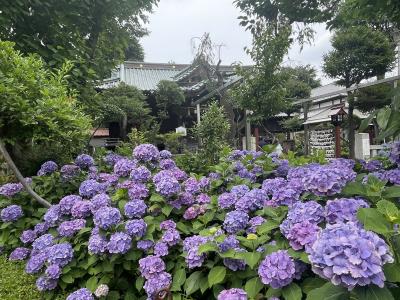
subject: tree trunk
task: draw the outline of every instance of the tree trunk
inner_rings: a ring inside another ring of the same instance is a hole
[[[36,201],[43,206],[47,208],[48,208],[52,205],[51,204],[38,195],[29,185],[24,178],[15,164],[8,152],[2,140],[0,138],[0,152],[3,156],[6,162],[15,175],[16,177],[26,190],[31,197]]]
[[[349,105],[348,110],[348,123],[349,129],[348,127],[349,139],[349,155],[351,159],[355,159],[355,136],[354,117],[354,99],[352,99],[352,96],[350,92],[348,94],[348,101]]]
[[[304,151],[305,155],[309,155],[310,154],[309,147],[309,131],[308,124],[304,124]],[[304,122],[306,122],[308,117],[308,111],[310,103],[304,103],[303,107],[304,117]]]

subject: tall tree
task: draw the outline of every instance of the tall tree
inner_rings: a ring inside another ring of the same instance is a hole
[[[346,29],[342,29],[336,32],[332,39],[332,44],[333,50],[324,57],[324,63],[323,68],[325,73],[332,78],[337,78],[339,84],[347,88],[359,84],[362,80],[383,74],[392,68],[394,62],[396,57],[393,43],[381,32],[372,30],[371,28],[363,26],[359,26]],[[354,159],[355,143],[354,108],[354,97],[349,93],[348,97],[349,107],[348,112],[349,140],[350,156]]]

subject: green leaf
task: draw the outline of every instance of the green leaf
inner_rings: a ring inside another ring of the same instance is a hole
[[[140,276],[138,276],[135,282],[135,286],[138,291],[141,291],[143,287],[144,283],[144,278]]]
[[[251,298],[255,298],[256,296],[261,290],[264,286],[259,277],[257,276],[247,281],[245,285],[245,290],[249,297]]]
[[[262,254],[258,252],[239,252],[234,256],[245,260],[246,262],[250,267],[252,270],[257,265],[261,258],[261,256]]]
[[[86,288],[92,291],[93,292],[95,291],[98,285],[98,278],[95,276],[93,276],[87,280],[86,283]]]
[[[302,298],[302,292],[300,287],[295,283],[291,283],[291,284],[282,288],[282,294],[285,300],[301,300]]]
[[[166,205],[164,206],[163,206],[161,210],[166,217],[168,217],[172,211],[173,209],[174,208],[170,205]]]
[[[214,252],[218,251],[218,249],[217,245],[214,245],[216,244],[212,242],[208,242],[208,243],[200,245],[198,249],[198,254],[201,254],[205,252],[214,251]]]
[[[61,278],[62,281],[66,283],[70,284],[74,282],[74,278],[71,275],[67,274],[65,276],[64,274]]]
[[[384,215],[391,221],[392,221],[396,220],[399,216],[399,211],[395,204],[387,200],[380,200],[376,205],[379,212]]]
[[[376,111],[372,113],[365,119],[363,120],[362,121],[359,128],[360,132],[362,132],[366,129],[367,129],[378,112],[379,111]]]
[[[399,198],[400,196],[400,186],[389,186],[391,187],[386,187],[382,194],[383,198]]]
[[[181,287],[185,282],[186,278],[186,274],[185,269],[181,268],[183,269],[179,269],[174,273],[173,277],[173,281],[171,289],[171,291],[178,291],[182,288]]]
[[[317,277],[313,277],[315,278],[307,278],[303,281],[301,286],[304,293],[308,294],[311,290],[318,288],[319,288],[325,284],[326,282],[327,281]]]
[[[386,108],[381,109],[378,111],[376,120],[378,124],[378,125],[381,129],[385,129],[386,128],[392,112],[392,110],[390,107],[386,107]]]
[[[367,192],[366,189],[365,185],[361,184],[363,183],[355,182],[350,182],[343,188],[342,193],[342,194],[352,196],[357,195],[361,196],[365,196]]]
[[[209,287],[208,281],[206,277],[201,277],[200,280],[199,284],[200,286],[200,290],[203,295],[204,293]]]
[[[226,272],[226,268],[221,266],[218,266],[211,269],[208,275],[208,279],[209,287],[211,287],[216,284],[221,283],[225,278]]]
[[[390,291],[385,287],[381,288],[377,286],[372,284],[364,287],[358,287],[354,288],[353,292],[358,298],[358,300],[394,300],[394,298]]]
[[[269,233],[274,229],[278,228],[279,226],[279,222],[276,222],[272,220],[268,220],[261,225],[257,227],[257,233],[260,235],[268,234]]]
[[[346,288],[340,286],[336,286],[329,282],[320,287],[313,290],[309,292],[306,299],[309,300],[345,300],[349,299],[349,294]]]
[[[400,264],[393,263],[391,264],[385,264],[383,268],[384,269],[384,273],[387,281],[392,282],[400,282]]]
[[[387,234],[391,232],[391,225],[385,218],[377,209],[371,208],[360,208],[357,213],[357,216],[360,221],[364,226],[365,230],[370,230],[380,234]]]
[[[163,197],[160,195],[155,193],[154,192],[150,198],[150,202],[160,203],[164,203],[165,202]]]
[[[202,274],[200,271],[197,271],[193,273],[186,279],[184,287],[185,289],[186,295],[189,295],[197,291],[199,288],[200,287],[199,282],[200,279]]]

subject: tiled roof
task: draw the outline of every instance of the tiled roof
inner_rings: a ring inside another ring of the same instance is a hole
[[[108,137],[109,135],[109,128],[99,128],[95,131],[93,130],[92,130],[93,137]],[[94,134],[93,132],[94,131]]]

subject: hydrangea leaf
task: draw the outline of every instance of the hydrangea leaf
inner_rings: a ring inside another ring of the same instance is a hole
[[[210,287],[214,285],[222,282],[225,278],[226,272],[226,268],[222,266],[217,266],[213,268],[212,268],[209,273],[208,276],[208,282]]]
[[[143,287],[144,283],[144,278],[140,276],[138,276],[135,282],[135,286],[138,291],[141,291]]]
[[[98,278],[95,276],[93,276],[89,278],[86,282],[86,288],[87,288],[93,292],[96,290],[98,283]]]
[[[197,271],[193,273],[186,279],[184,287],[186,294],[188,295],[192,294],[197,291],[200,287],[199,281],[202,275],[203,274],[199,271]]]
[[[316,278],[306,278],[303,282],[301,286],[303,291],[307,294],[311,291],[318,288],[322,287],[326,282],[327,281],[318,277],[314,277]]]
[[[171,291],[179,291],[184,283],[186,279],[186,274],[185,269],[181,268],[176,270],[173,277],[173,281],[171,289]]]
[[[384,273],[387,280],[387,281],[394,282],[400,282],[400,274],[399,269],[400,271],[400,265],[398,264],[393,263],[391,264],[385,264],[384,267]]]
[[[256,296],[261,290],[264,286],[259,277],[257,276],[247,281],[245,285],[245,290],[250,298],[255,298]]]
[[[385,287],[381,288],[375,285],[368,285],[370,286],[360,287],[356,287],[353,291],[356,296],[357,296],[358,300],[394,300],[394,298],[390,291]]]
[[[349,299],[349,295],[348,291],[344,287],[338,286],[333,285],[333,284],[329,282],[325,284],[322,287],[314,289],[308,293],[306,300],[320,300],[322,299],[327,300],[347,300]]]
[[[371,208],[360,208],[357,213],[357,216],[360,221],[364,226],[365,230],[370,230],[380,234],[387,234],[391,232],[391,225],[385,218],[377,209]]]
[[[398,219],[399,215],[399,211],[395,204],[387,200],[382,200],[377,203],[377,207],[378,211],[384,215],[391,221]]]
[[[400,196],[400,186],[389,186],[391,187],[386,187],[384,191],[383,192],[382,196],[385,198],[399,198]]]
[[[283,288],[282,289],[282,294],[285,300],[301,300],[302,298],[302,291],[300,287],[295,283],[291,283],[291,284]]]

